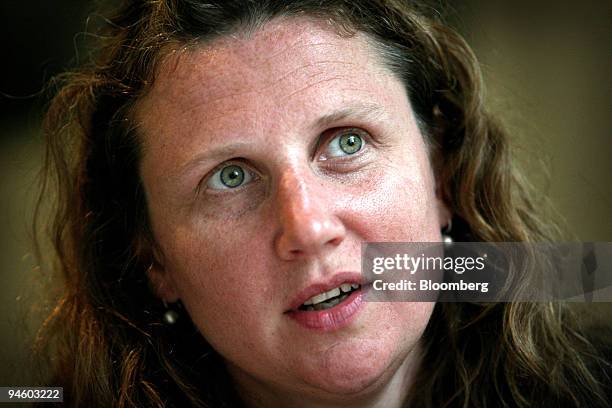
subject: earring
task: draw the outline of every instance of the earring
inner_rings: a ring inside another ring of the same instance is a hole
[[[452,229],[452,218],[450,218],[446,226],[442,232],[442,240],[445,245],[451,245],[454,241],[450,234],[450,233]]]
[[[179,314],[174,310],[173,309],[169,309],[166,303],[167,302],[163,302],[166,309],[166,310],[163,315],[163,319],[166,324],[170,326],[175,324],[179,318]]]

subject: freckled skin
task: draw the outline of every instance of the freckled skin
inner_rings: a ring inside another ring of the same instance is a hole
[[[152,89],[140,102],[135,113],[145,145],[141,171],[154,233],[161,249],[160,266],[149,274],[164,301],[181,300],[202,334],[227,361],[230,372],[245,394],[267,406],[325,406],[350,403],[354,406],[400,406],[420,357],[419,341],[433,309],[433,303],[367,303],[355,320],[339,330],[316,333],[299,325],[285,314],[300,290],[340,271],[360,271],[360,247],[362,241],[440,241],[440,228],[448,220],[448,214],[435,195],[435,183],[423,138],[418,129],[403,85],[386,69],[365,37],[342,38],[323,23],[302,19],[272,21],[255,33],[219,39],[185,52],[170,54],[162,65]],[[365,140],[364,149],[348,158],[329,157],[328,140],[320,136],[331,128],[361,128],[375,140]],[[223,162],[237,163],[256,175],[252,182],[233,190],[211,190],[206,183]],[[312,128],[320,116],[359,104],[375,104],[383,109],[373,118],[354,117],[341,119],[323,128]],[[210,160],[205,156],[213,150],[234,144],[233,151]],[[187,165],[196,157],[202,158],[195,167]]]

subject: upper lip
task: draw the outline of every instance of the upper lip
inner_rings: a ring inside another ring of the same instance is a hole
[[[345,283],[363,285],[363,278],[360,272],[339,272],[328,278],[311,284],[299,292],[291,303],[289,311],[298,309],[302,304],[312,297],[321,293],[326,292],[339,286]]]

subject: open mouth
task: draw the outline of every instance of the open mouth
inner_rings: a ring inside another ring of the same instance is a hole
[[[298,309],[301,311],[317,311],[329,309],[343,302],[349,297],[351,293],[360,289],[362,287],[358,284],[350,284],[346,283],[326,292],[324,292],[314,296],[303,303]]]

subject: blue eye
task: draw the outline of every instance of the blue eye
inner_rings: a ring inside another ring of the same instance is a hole
[[[240,166],[235,164],[231,164],[221,168],[211,176],[207,183],[207,187],[208,187],[214,190],[223,190],[237,188],[252,181],[253,177],[252,173]]]
[[[357,131],[352,130],[340,134],[332,139],[328,146],[326,157],[339,157],[352,155],[360,151],[366,143],[364,139]]]

